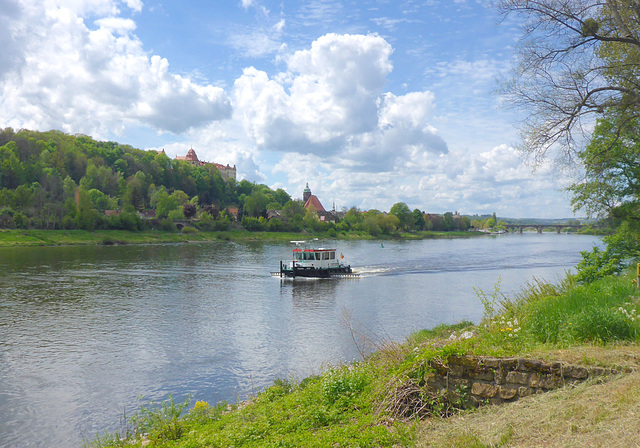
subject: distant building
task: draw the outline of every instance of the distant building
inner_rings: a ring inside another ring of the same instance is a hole
[[[238,219],[239,208],[235,206],[228,206],[226,209],[226,210],[230,216],[230,217],[233,221],[237,221]]]
[[[176,160],[189,162],[191,165],[196,166],[214,165],[218,170],[221,176],[225,180],[232,179],[236,180],[236,168],[235,164],[232,168],[229,164],[225,166],[221,164],[207,162],[199,160],[195,151],[192,147],[187,153],[186,156],[176,156]]]
[[[335,211],[327,211],[323,206],[317,196],[313,195],[307,183],[305,188],[303,191],[303,198],[304,206],[305,210],[306,210],[312,207],[317,213],[320,221],[335,222],[336,218]]]

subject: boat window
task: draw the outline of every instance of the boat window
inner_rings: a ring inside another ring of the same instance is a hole
[[[313,253],[305,253],[304,259],[307,260],[313,260],[314,258]]]
[[[335,252],[330,252],[330,258],[331,260],[335,259]]]
[[[316,260],[320,260],[320,253],[315,253],[315,258]]]
[[[329,252],[323,252],[322,255],[322,259],[324,260],[328,260],[329,258]]]
[[[300,252],[296,252],[295,254],[294,252],[294,259],[297,260],[301,260],[302,258],[302,254]]]

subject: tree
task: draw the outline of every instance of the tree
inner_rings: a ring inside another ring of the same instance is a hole
[[[388,213],[397,217],[400,222],[400,226],[405,229],[409,228],[413,228],[414,219],[410,210],[406,203],[402,202],[393,205]]]
[[[564,161],[573,162],[575,155],[580,153],[594,118],[607,112],[633,119],[640,116],[640,85],[637,81],[640,67],[640,0],[497,0],[498,9],[505,17],[513,14],[525,17],[524,34],[520,43],[513,75],[502,83],[500,91],[507,97],[507,103],[517,109],[526,110],[527,115],[522,124],[522,149],[539,161],[547,155],[548,150],[555,147],[561,148],[560,155]]]
[[[414,209],[412,213],[413,225],[417,230],[425,230],[426,226],[426,222],[424,217],[424,213],[418,209]]]
[[[442,221],[443,230],[450,231],[450,230],[454,230],[456,226],[453,217],[453,213],[451,212],[446,212],[443,216],[443,223]]]
[[[628,120],[625,126],[618,131],[614,123],[617,119],[611,119],[607,116],[598,121],[592,140],[586,148],[579,156],[585,168],[584,179],[570,187],[573,194],[572,203],[574,210],[583,210],[590,216],[603,217],[612,214],[619,218],[628,217],[632,214],[634,219],[640,218],[640,155],[640,119]]]
[[[364,217],[362,213],[359,209],[355,207],[351,207],[345,214],[343,221],[347,223],[350,228],[354,230],[361,230],[364,222]]]
[[[291,196],[284,190],[282,188],[278,188],[273,194],[274,200],[279,203],[283,206],[288,202],[291,200]]]
[[[171,196],[176,202],[178,206],[182,206],[187,203],[189,202],[189,197],[184,191],[180,190],[175,190],[171,195]]]
[[[195,204],[189,203],[187,203],[183,205],[183,213],[185,217],[185,218],[190,219],[196,216],[197,210],[197,208]]]
[[[93,207],[97,210],[102,212],[110,207],[110,201],[108,196],[101,191],[97,189],[91,189],[87,192],[91,200]]]
[[[267,196],[263,192],[259,191],[255,191],[250,195],[245,198],[244,207],[244,212],[247,216],[256,217],[261,216],[266,211],[266,207],[269,200]]]
[[[305,215],[305,210],[301,201],[297,200],[291,200],[285,204],[282,210],[282,215],[285,220],[294,222],[297,221],[302,222]]]
[[[165,190],[164,192],[159,193],[157,198],[156,213],[156,218],[161,219],[166,218],[170,212],[176,210],[178,207],[178,203],[174,196],[168,194]]]

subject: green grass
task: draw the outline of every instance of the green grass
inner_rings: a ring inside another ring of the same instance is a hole
[[[246,402],[235,406],[211,405],[201,402],[185,413],[171,400],[160,405],[144,407],[127,422],[126,429],[117,435],[106,435],[96,439],[90,446],[97,447],[126,446],[175,447],[364,447],[437,446],[425,442],[430,435],[418,432],[422,421],[435,422],[465,407],[463,403],[451,403],[438,396],[432,396],[426,388],[425,379],[430,370],[430,361],[436,359],[445,363],[451,354],[509,356],[548,353],[565,356],[574,352],[573,362],[599,363],[590,351],[605,349],[622,343],[633,344],[640,340],[640,320],[636,319],[640,296],[629,274],[606,278],[583,286],[568,278],[557,285],[534,281],[512,299],[500,295],[498,284],[491,295],[477,292],[485,307],[486,318],[476,327],[468,321],[413,333],[404,344],[388,343],[362,362],[331,368],[321,375],[298,382],[291,380],[278,380],[271,386]],[[462,424],[455,434],[446,434],[446,446],[510,446],[515,427],[503,424],[499,434],[491,436],[491,443]],[[401,400],[408,394],[422,405],[419,412]],[[451,334],[459,335],[464,331],[471,331],[475,336],[465,340],[450,340]],[[120,435],[131,437],[121,442]],[[463,411],[468,414],[482,411]]]
[[[222,231],[199,231],[188,226],[184,232],[173,232],[156,230],[134,231],[112,230],[97,230],[93,231],[77,230],[34,230],[0,229],[0,247],[21,246],[91,245],[114,244],[147,244],[229,240],[238,241],[287,241],[314,238],[323,238],[347,240],[408,239],[449,238],[474,235],[466,232],[420,232],[382,237],[374,237],[363,232],[348,232],[331,235],[327,232],[315,234],[284,232],[251,232],[241,229]]]

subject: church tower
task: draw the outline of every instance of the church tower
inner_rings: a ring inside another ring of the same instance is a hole
[[[304,201],[305,205],[311,196],[311,191],[308,185],[308,181],[305,188],[303,191],[303,203]]]

